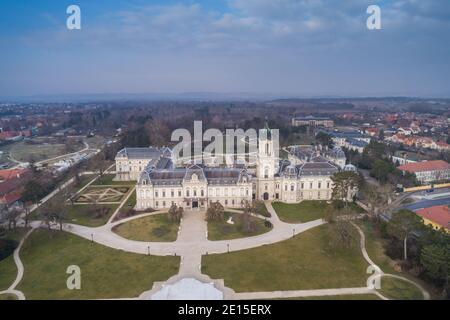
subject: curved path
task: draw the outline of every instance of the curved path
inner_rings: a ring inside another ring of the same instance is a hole
[[[207,225],[205,219],[205,212],[199,211],[188,211],[183,215],[177,240],[173,242],[145,242],[126,239],[111,231],[115,226],[133,220],[152,215],[159,214],[167,211],[158,211],[138,215],[113,222],[111,218],[106,225],[94,228],[73,224],[63,224],[63,230],[97,243],[116,249],[141,254],[149,254],[162,256],[173,255],[181,256],[181,262],[179,273],[172,277],[168,281],[155,283],[152,290],[142,293],[139,299],[148,299],[166,284],[174,283],[184,278],[194,278],[204,282],[210,282],[223,292],[226,299],[255,299],[301,297],[324,296],[359,294],[374,294],[383,299],[388,299],[377,291],[377,280],[383,276],[392,276],[386,274],[370,259],[365,246],[365,234],[355,223],[351,222],[360,233],[360,248],[364,258],[369,263],[368,274],[373,274],[368,277],[366,287],[283,291],[235,293],[232,289],[225,287],[222,279],[214,280],[201,273],[201,255],[223,253],[253,248],[286,240],[302,232],[326,223],[323,219],[297,224],[288,224],[280,220],[270,202],[266,202],[267,209],[271,214],[271,218],[265,218],[272,223],[273,229],[266,233],[256,236],[238,239],[221,241],[211,241],[207,239]],[[412,283],[421,289],[425,299],[429,298],[429,294],[414,282],[401,276],[391,275]],[[20,279],[12,285],[17,285],[23,275],[23,267],[18,264]],[[40,221],[32,221],[31,226],[35,228],[42,225]],[[58,229],[60,225],[54,224],[52,228]],[[14,286],[7,290],[13,290]]]
[[[293,236],[325,223],[322,219],[300,224],[290,224],[280,221],[270,205],[270,207],[273,212],[271,218],[267,218],[273,225],[273,229],[266,233],[256,236],[240,239],[217,241],[211,241],[206,239],[206,228],[205,213],[201,211],[189,211],[185,212],[181,224],[179,238],[174,242],[145,242],[126,239],[111,231],[115,225],[146,216],[164,212],[160,211],[139,215],[103,225],[95,228],[73,224],[63,224],[63,230],[112,248],[142,254],[148,254],[148,246],[150,245],[152,255],[156,255],[163,256],[176,254],[181,256],[189,254],[193,251],[203,254],[224,253],[230,251],[235,251],[248,249],[289,239]],[[33,227],[41,227],[41,221],[34,221],[30,223]],[[52,228],[59,228],[56,224]]]
[[[33,232],[34,228],[31,228],[25,235],[21,240],[18,247],[15,250],[13,254],[14,261],[16,265],[17,269],[17,275],[14,281],[8,289],[3,291],[0,291],[0,294],[10,294],[14,295],[20,300],[25,300],[25,295],[20,291],[15,289],[22,279],[23,277],[24,271],[24,267],[19,255],[20,251],[21,247],[22,249],[23,244],[30,234]]]

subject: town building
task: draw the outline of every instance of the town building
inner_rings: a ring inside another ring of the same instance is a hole
[[[0,170],[0,204],[9,206],[13,205],[17,203],[21,200],[23,190],[26,183],[31,179],[32,175],[31,171],[28,169],[7,169],[5,170]]]
[[[328,128],[330,128],[334,127],[334,121],[331,119],[327,117],[321,117],[307,116],[305,117],[296,117],[292,118],[292,125],[295,126],[314,126],[312,127],[320,126]]]
[[[149,147],[147,148],[125,148],[119,151],[115,157],[117,174],[116,175],[116,180],[121,181],[135,181],[148,165],[154,166],[161,169],[171,165],[166,159],[171,159],[172,155],[170,148],[160,148]]]
[[[412,163],[420,162],[424,161],[429,160],[428,157],[418,153],[406,151],[395,151],[394,155],[392,157],[392,162],[398,166],[407,164]]]
[[[431,161],[427,161],[407,164],[399,166],[398,169],[404,172],[409,172],[415,174],[418,181],[424,184],[429,183],[440,181],[449,180],[450,178],[450,164],[445,161],[441,160],[433,160]]]
[[[450,233],[450,208],[445,205],[438,205],[440,206],[435,206],[427,208],[420,209],[416,211],[416,214],[422,217],[425,225],[429,225],[433,227],[433,229],[438,230],[442,229],[449,233]]]

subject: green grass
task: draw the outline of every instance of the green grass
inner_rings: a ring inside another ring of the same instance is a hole
[[[414,285],[403,280],[390,277],[382,277],[381,282],[381,289],[379,290],[381,294],[388,298],[398,300],[423,300],[423,296],[420,289]]]
[[[5,290],[12,284],[15,279],[17,275],[17,268],[14,261],[12,253],[11,255],[0,261],[0,291]],[[6,239],[10,239],[19,242],[25,234],[27,230],[23,228],[19,228],[14,231],[7,231],[4,237]]]
[[[136,183],[136,181],[114,181],[112,180],[116,177],[115,176],[114,174],[104,174],[104,175],[96,180],[92,185],[130,185],[128,186],[135,185]]]
[[[323,218],[326,216],[327,212],[333,211],[335,212],[339,212],[339,210],[333,208],[333,204],[328,204],[327,201],[305,200],[299,203],[290,204],[279,202],[275,202],[272,204],[279,218],[283,221],[289,223],[303,223]],[[347,208],[353,213],[362,213],[365,211],[355,203],[349,203]]]
[[[238,292],[311,289],[317,289],[366,286],[367,275],[366,270],[368,265],[364,259],[357,245],[347,249],[334,247],[330,244],[329,225],[323,225],[302,233],[291,239],[274,244],[246,250],[216,255],[202,256],[202,271],[214,279],[225,279],[225,284]]]
[[[167,213],[162,213],[132,220],[116,226],[113,231],[123,237],[130,240],[150,242],[171,242],[176,241],[178,233],[179,223],[173,222],[170,221]]]
[[[301,202],[296,204],[288,204],[280,202],[274,202],[273,206],[279,218],[283,221],[289,223],[303,223],[314,220],[324,218],[327,211],[328,205],[326,201],[319,201],[305,200]]]
[[[41,229],[34,231],[24,245],[21,255],[25,268],[25,275],[18,288],[23,292],[28,299],[100,299],[130,297],[136,297],[143,292],[152,288],[153,282],[166,280],[178,272],[180,258],[172,256],[163,257],[142,255],[115,250],[86,240],[65,232],[53,231]],[[69,265],[78,265],[81,270],[81,290],[67,290],[66,281],[69,276],[66,271]]]
[[[69,205],[67,217],[66,222],[71,223],[83,225],[91,227],[97,227],[105,224],[117,208],[119,204],[113,204],[97,205],[100,207],[109,208],[108,214],[100,217],[95,217],[90,211],[92,207],[90,204],[75,204],[73,205]]]
[[[375,228],[372,222],[368,221],[359,221],[358,224],[363,231],[365,235],[366,241],[366,249],[372,261],[376,264],[381,268],[383,272],[402,276],[408,278],[408,279],[417,283],[427,290],[428,290],[432,297],[438,298],[439,294],[439,290],[430,285],[419,278],[415,277],[408,273],[396,271],[394,267],[395,263],[396,262],[386,255],[385,250],[386,240],[381,237],[378,232]]]
[[[17,274],[17,268],[14,262],[13,255],[11,255],[6,258],[0,261],[0,291],[8,289],[15,279]]]
[[[365,235],[366,241],[366,249],[370,258],[376,264],[386,273],[400,274],[394,270],[394,265],[396,263],[385,254],[384,245],[385,240],[381,239],[371,222],[367,221],[359,221],[358,225],[363,231]]]
[[[0,301],[3,300],[17,300],[19,299],[15,296],[17,295],[9,294],[0,294]]]
[[[121,209],[121,211],[125,210],[133,209],[136,205],[136,191],[135,188],[132,192],[132,193],[125,203],[124,204]]]
[[[243,214],[235,213],[225,212],[225,219],[222,221],[208,221],[208,239],[213,241],[220,240],[227,240],[248,237],[259,235],[267,232],[271,230],[271,228],[267,228],[264,224],[264,220],[254,217],[250,217],[256,224],[256,230],[252,232],[248,232],[244,229],[244,225],[241,218]],[[226,222],[231,216],[234,223],[233,225]]]

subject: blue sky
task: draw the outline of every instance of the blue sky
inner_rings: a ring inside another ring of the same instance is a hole
[[[129,0],[108,1],[104,0],[39,1],[5,0],[0,3],[0,96],[18,96],[59,94],[120,93],[241,92],[284,94],[304,96],[334,95],[347,96],[367,96],[400,95],[450,97],[450,1],[446,0],[370,0],[308,0],[175,0],[157,1]],[[369,4],[379,4],[382,11],[382,31],[369,31],[366,27],[366,9]],[[71,4],[80,5],[82,13],[82,30],[72,31],[65,29],[66,9]]]

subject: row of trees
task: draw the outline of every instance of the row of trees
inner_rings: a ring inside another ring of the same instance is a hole
[[[417,276],[420,276],[427,280],[431,281],[437,286],[442,288],[442,295],[447,298],[450,297],[450,235],[444,230],[435,230],[430,226],[424,225],[422,218],[413,212],[408,210],[402,210],[393,213],[391,218],[388,222],[379,221],[378,223],[383,237],[387,239],[386,253],[394,259],[403,259],[402,267]]]

